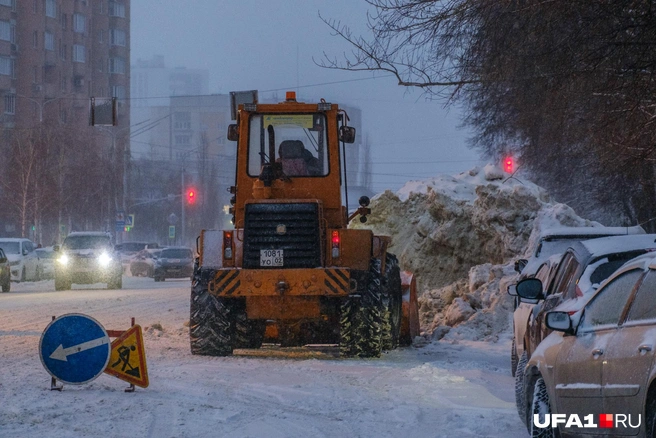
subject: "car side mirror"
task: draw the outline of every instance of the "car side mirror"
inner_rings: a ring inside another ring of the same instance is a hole
[[[356,134],[356,131],[354,127],[348,126],[341,126],[339,130],[339,140],[345,143],[354,143]]]
[[[238,125],[236,124],[230,124],[228,127],[227,135],[227,139],[230,141],[238,141],[239,137],[239,132]]]
[[[512,296],[517,296],[516,284],[511,284],[507,286],[507,293]]]
[[[525,259],[519,259],[515,261],[514,265],[514,269],[517,273],[521,273],[521,272],[527,264],[529,262]]]
[[[29,252],[27,249],[23,249],[22,252],[22,254],[23,256],[27,256]]]
[[[527,278],[517,283],[516,288],[517,294],[522,298],[530,300],[537,300],[544,299],[543,288],[541,280],[534,278]]]
[[[54,245],[53,247],[53,251],[57,252],[58,251],[60,250],[60,246],[58,245]]]
[[[545,323],[548,328],[552,330],[557,331],[568,333],[572,333],[572,322],[570,316],[567,312],[554,311],[552,312],[548,312],[546,315]]]

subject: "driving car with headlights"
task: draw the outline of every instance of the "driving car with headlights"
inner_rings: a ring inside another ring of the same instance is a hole
[[[70,289],[73,283],[78,284],[106,283],[108,289],[122,289],[122,268],[120,259],[115,252],[110,234],[102,232],[73,232],[68,235],[60,248],[56,245],[54,249],[57,253],[55,260],[55,287],[57,291]]]

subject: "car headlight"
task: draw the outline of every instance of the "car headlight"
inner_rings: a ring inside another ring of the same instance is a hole
[[[11,261],[10,263],[9,261],[9,266],[16,266],[20,264],[20,261]]]
[[[62,265],[67,265],[70,259],[69,258],[67,254],[63,254],[56,260]]]
[[[99,264],[103,267],[107,267],[111,263],[112,259],[108,254],[103,252],[98,258],[98,260]]]

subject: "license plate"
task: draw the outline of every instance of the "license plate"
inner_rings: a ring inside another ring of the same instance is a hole
[[[260,250],[260,266],[267,267],[279,266],[282,267],[283,265],[283,250]]]

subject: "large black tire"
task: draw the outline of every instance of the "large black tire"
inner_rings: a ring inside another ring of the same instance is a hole
[[[245,302],[241,300],[234,300],[229,306],[232,313],[232,318],[234,322],[234,348],[260,348],[263,342],[266,326],[266,320],[249,320],[246,313]]]
[[[514,336],[513,338],[511,348],[511,373],[513,377],[515,377],[519,359],[517,355],[516,342]]]
[[[527,351],[524,351],[517,364],[515,376],[515,395],[517,411],[522,422],[527,426],[527,417],[526,394],[524,385],[525,381],[525,370],[528,359]]]
[[[402,290],[400,274],[400,270],[396,256],[390,253],[386,254],[385,273],[381,282],[381,296],[383,309],[381,333],[382,345],[383,350],[389,351],[398,347],[400,335],[402,315]]]
[[[358,284],[357,296],[350,296],[342,302],[340,318],[340,355],[344,357],[359,357],[363,358],[374,357],[380,357],[382,350],[381,334],[382,312],[380,260],[371,259],[369,271]]]
[[[533,420],[534,415],[538,415],[541,423],[545,422],[546,415],[551,414],[550,402],[545,382],[542,377],[539,377],[535,383],[531,408],[531,413],[529,421],[529,433],[532,438],[553,438],[555,434],[554,428],[550,427],[540,428],[535,426]]]
[[[225,300],[214,296],[208,291],[208,281],[213,278],[216,271],[212,269],[205,269],[199,268],[195,274],[191,289],[190,312],[190,341],[191,353],[197,355],[224,356],[231,355],[233,351],[232,339],[233,325],[231,321],[230,309],[226,304]]]
[[[55,275],[55,290],[57,291],[70,290],[72,285],[71,282],[67,277],[63,276],[59,276]]]

